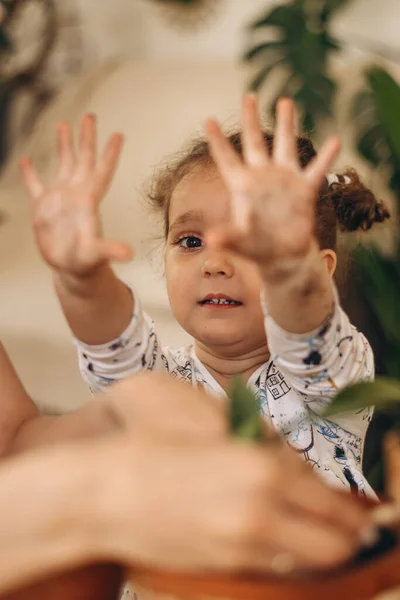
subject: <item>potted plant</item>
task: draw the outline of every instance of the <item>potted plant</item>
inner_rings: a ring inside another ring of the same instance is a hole
[[[381,528],[381,538],[374,548],[363,552],[351,562],[339,570],[316,575],[311,573],[306,575],[287,577],[248,574],[226,575],[192,575],[133,568],[132,579],[141,600],[236,600],[321,600],[335,600],[339,597],[343,600],[365,600],[373,598],[380,593],[400,586],[400,549],[396,532],[386,528]],[[237,380],[230,396],[230,422],[232,434],[242,439],[269,444],[268,434],[260,416],[256,400],[252,394],[241,381]],[[363,407],[370,403],[365,398],[372,398],[369,394],[365,395],[363,390],[381,390],[385,390],[387,396],[391,393],[400,394],[400,384],[384,380],[374,384],[364,384],[343,392],[337,399],[329,410],[329,414],[358,406]],[[400,444],[399,449],[395,448],[396,458],[400,467]],[[394,476],[400,481],[400,470]],[[377,504],[371,503],[371,511]]]

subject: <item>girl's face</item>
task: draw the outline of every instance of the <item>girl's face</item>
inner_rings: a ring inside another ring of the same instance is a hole
[[[169,216],[170,223],[165,256],[167,288],[172,310],[178,322],[195,340],[208,347],[214,348],[219,355],[232,356],[249,352],[266,345],[263,315],[260,302],[261,280],[257,266],[249,261],[225,251],[217,251],[208,247],[206,237],[209,231],[227,224],[229,219],[229,195],[224,183],[214,169],[196,169],[175,188],[171,201]]]

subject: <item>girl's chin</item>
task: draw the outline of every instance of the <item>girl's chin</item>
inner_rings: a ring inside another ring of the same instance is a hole
[[[244,345],[246,340],[248,337],[248,330],[236,331],[228,330],[226,324],[220,327],[216,326],[209,330],[204,330],[195,335],[192,336],[201,343],[205,345],[217,348],[226,348],[228,354],[230,349],[233,355],[237,355],[237,348]]]
[[[201,345],[213,347],[218,351],[223,349],[225,354],[235,356],[251,351],[264,345],[265,343],[264,338],[260,339],[260,332],[264,332],[264,323],[262,319],[259,323],[254,323],[254,320],[250,323],[242,319],[233,319],[229,322],[224,318],[213,318],[204,320],[194,320],[189,323],[177,320],[181,327],[195,340]]]

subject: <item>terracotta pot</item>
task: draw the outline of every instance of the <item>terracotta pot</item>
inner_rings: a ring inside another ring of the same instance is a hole
[[[196,575],[180,574],[150,570],[135,569],[131,574],[131,579],[134,583],[134,588],[141,600],[298,600],[365,600],[373,598],[380,593],[400,586],[400,545],[393,534],[386,533],[386,539],[382,538],[381,545],[363,556],[363,562],[354,563],[341,570],[307,578],[303,577],[284,578],[249,575],[248,576]]]
[[[103,565],[97,564],[51,577],[7,595],[1,596],[1,600],[117,600],[122,582],[122,569],[113,565]]]

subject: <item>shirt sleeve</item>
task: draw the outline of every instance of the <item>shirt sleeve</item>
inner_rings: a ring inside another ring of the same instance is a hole
[[[321,414],[336,394],[343,388],[361,381],[371,381],[374,377],[374,359],[372,350],[366,338],[353,326],[340,306],[335,288],[333,310],[322,325],[312,332],[305,334],[295,334],[284,331],[267,313],[264,305],[266,333],[272,360],[287,377],[292,387],[303,396],[304,400],[314,412]]]
[[[77,348],[80,371],[84,379],[93,392],[104,391],[108,386],[117,381],[144,370],[165,370],[160,344],[155,329],[153,320],[143,311],[135,293],[135,309],[130,323],[125,331],[117,338],[107,343],[100,345],[88,345],[76,339],[74,341]]]

